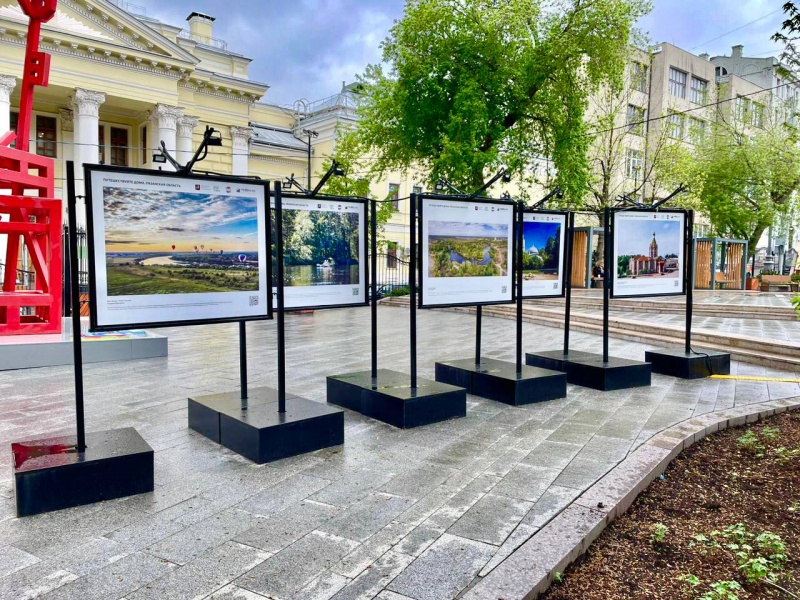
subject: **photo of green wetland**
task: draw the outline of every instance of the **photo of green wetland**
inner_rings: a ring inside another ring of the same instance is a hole
[[[487,276],[504,276],[508,274],[509,228],[507,224],[469,223],[447,221],[430,221],[428,225],[428,277],[464,277]]]
[[[106,235],[106,260],[107,292],[109,296],[116,296],[259,291],[258,223],[256,199],[223,195],[164,191],[146,191],[123,188],[105,187],[104,192],[104,220]]]

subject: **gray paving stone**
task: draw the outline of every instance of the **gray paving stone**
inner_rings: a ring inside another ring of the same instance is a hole
[[[319,532],[313,532],[294,544],[276,554],[233,582],[238,586],[277,600],[283,600],[291,598],[302,588],[318,575],[327,570],[358,545],[355,541]]]
[[[532,507],[532,503],[496,495],[490,493],[483,497],[474,505],[452,526],[446,531],[450,534],[495,545],[500,546]]]
[[[521,463],[526,465],[549,468],[560,469],[564,468],[580,450],[581,446],[576,444],[557,442],[547,440],[536,446]]]
[[[340,479],[334,482],[310,497],[313,500],[328,504],[346,507],[360,500],[384,484],[393,476],[389,473],[362,469],[356,469],[346,474]]]
[[[57,567],[50,562],[41,562],[31,566],[18,570],[0,580],[0,600],[32,600],[79,579],[78,575]]]
[[[258,565],[271,556],[271,554],[258,549],[233,542],[227,542],[197,557],[191,564],[173,570],[163,577],[150,583],[127,595],[127,600],[162,600],[168,598],[200,598],[212,593]]]
[[[531,502],[537,501],[561,472],[557,469],[534,466],[522,463],[511,469],[493,489],[493,493]]]
[[[405,569],[414,559],[410,556],[390,551],[378,559],[373,565],[332,597],[332,600],[370,600]]]
[[[597,461],[580,458],[575,458],[561,473],[553,482],[554,485],[582,490],[587,488],[608,471],[613,465]]]
[[[411,556],[417,557],[446,531],[442,528],[437,528],[423,524],[415,528],[393,547],[398,552]]]
[[[370,568],[374,562],[411,532],[412,526],[406,523],[392,522],[371,537],[347,555],[337,564],[330,569],[350,579],[355,578],[366,569]]]
[[[129,547],[109,539],[101,537],[89,541],[54,558],[52,562],[71,572],[82,575],[101,569],[107,565],[122,559],[133,552]]]
[[[238,506],[241,509],[263,517],[269,517],[302,500],[329,485],[329,481],[321,478],[298,474],[267,488]]]
[[[20,570],[39,562],[38,558],[28,553],[11,546],[0,546],[0,579]]]
[[[233,539],[238,542],[273,552],[277,552],[293,543],[342,512],[340,508],[306,500],[281,512],[266,520],[236,535]]]
[[[68,584],[59,587],[47,595],[47,600],[106,600],[110,598],[120,598],[155,580],[177,567],[174,564],[142,552],[137,552]]]
[[[345,511],[335,518],[321,525],[318,530],[334,535],[362,542],[384,527],[413,504],[413,499],[395,496],[376,492],[368,496]]]
[[[419,600],[450,600],[458,595],[471,581],[496,551],[496,547],[451,535],[446,533],[407,568],[389,586],[389,590]]]
[[[425,464],[419,467],[411,469],[395,477],[378,490],[385,493],[417,499],[421,498],[454,474],[453,470],[441,465]]]
[[[233,584],[229,584],[207,597],[210,600],[270,600],[265,596],[261,595],[239,587]]]
[[[314,579],[294,595],[293,600],[328,600],[340,590],[350,583],[351,579],[330,571],[326,571]]]
[[[572,502],[581,492],[582,490],[554,485],[551,485],[536,503],[526,516],[523,523],[538,527],[542,527]]]
[[[247,512],[236,509],[231,509],[188,527],[166,538],[147,548],[147,552],[153,555],[178,564],[184,564],[188,562],[194,557],[215,546],[223,544],[257,524],[261,520]]]

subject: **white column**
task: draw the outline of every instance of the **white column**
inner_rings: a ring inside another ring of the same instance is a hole
[[[99,106],[105,102],[106,97],[104,93],[77,88],[69,101],[73,114],[73,159],[75,163],[76,195],[83,195],[85,191],[83,176],[83,164],[96,164],[99,159]],[[77,218],[79,226],[83,226],[85,222],[85,211],[81,203],[78,204]]]
[[[16,85],[17,81],[16,77],[3,75],[0,75],[0,135],[4,134],[10,130],[10,96]]]
[[[0,135],[3,135],[10,130],[10,95],[16,85],[17,81],[15,77],[10,76],[0,75]],[[5,264],[8,236],[0,234],[0,263]],[[4,276],[4,267],[0,265],[0,282]],[[7,220],[5,216],[0,215],[0,221]]]
[[[232,175],[248,176],[249,172],[249,144],[252,133],[252,129],[248,127],[243,127],[231,126],[232,146]]]
[[[181,165],[185,165],[190,161],[193,156],[195,151],[193,139],[193,130],[197,126],[199,121],[198,117],[188,116],[182,116],[177,121],[177,154],[176,159]]]
[[[150,112],[150,119],[153,124],[154,133],[151,145],[154,150],[160,149],[162,140],[163,141],[169,153],[175,158],[177,154],[177,123],[179,118],[183,117],[183,109],[178,107],[161,104],[157,104]],[[170,163],[163,164],[154,164],[153,168],[157,169],[160,167],[164,170],[174,170]]]

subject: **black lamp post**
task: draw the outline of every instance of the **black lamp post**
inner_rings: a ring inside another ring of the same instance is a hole
[[[311,190],[311,153],[312,149],[311,142],[312,138],[318,137],[318,132],[312,130],[306,129],[302,129],[302,133],[307,136],[307,161],[308,165],[307,170],[307,189]]]

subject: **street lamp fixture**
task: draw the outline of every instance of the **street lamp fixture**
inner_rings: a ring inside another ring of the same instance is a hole
[[[316,130],[305,129],[305,128],[301,130],[303,135],[307,136],[307,189],[311,189],[311,155],[312,147],[311,142],[312,138],[317,138],[319,134]]]

